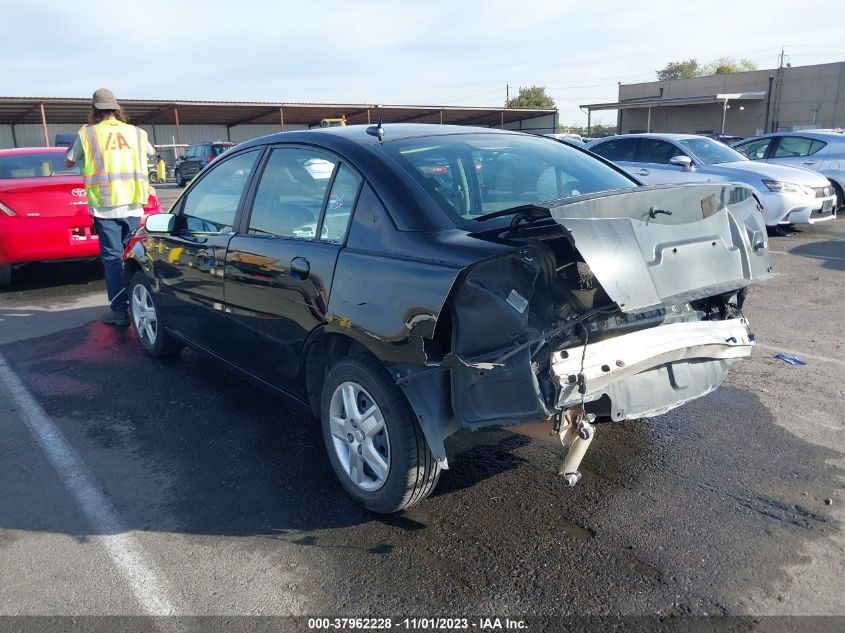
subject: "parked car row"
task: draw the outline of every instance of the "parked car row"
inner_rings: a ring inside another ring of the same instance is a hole
[[[186,182],[198,174],[200,170],[210,163],[226,151],[232,148],[235,144],[231,142],[216,141],[203,143],[188,147],[184,154],[178,158],[174,164],[174,176],[179,186],[184,186]]]
[[[812,224],[834,218],[836,213],[837,197],[834,187],[828,179],[810,170],[766,162],[752,161],[737,151],[715,140],[699,135],[667,134],[625,134],[599,139],[588,144],[589,150],[612,161],[647,184],[659,184],[725,182],[739,182],[751,187],[762,205],[767,226],[776,226],[780,224]],[[745,141],[742,145],[752,143],[752,149],[760,146],[761,141]]]
[[[98,237],[93,231],[80,167],[68,168],[64,165],[66,148],[20,148],[0,150],[0,286],[10,285],[13,270],[17,265],[30,262],[92,259],[99,256]],[[162,211],[153,189],[144,210],[145,216]]]

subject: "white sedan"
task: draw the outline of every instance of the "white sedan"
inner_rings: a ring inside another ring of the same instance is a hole
[[[628,134],[599,139],[587,145],[587,149],[613,162],[647,184],[703,183],[712,182],[737,182],[751,186],[756,192],[763,206],[766,224],[771,227],[780,224],[811,224],[835,218],[836,195],[829,181],[820,175],[807,169],[751,161],[737,151],[706,137],[695,135],[667,134]]]

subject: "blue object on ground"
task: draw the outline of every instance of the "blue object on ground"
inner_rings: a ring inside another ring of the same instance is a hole
[[[796,357],[783,354],[779,354],[773,357],[791,365],[806,365],[807,363],[803,361]]]

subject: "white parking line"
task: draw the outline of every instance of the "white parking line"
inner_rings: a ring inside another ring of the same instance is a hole
[[[94,481],[83,461],[7,364],[4,358],[0,355],[0,378],[9,391],[22,418],[87,518],[96,536],[95,540],[103,544],[110,558],[125,578],[146,615],[162,616],[175,614],[175,610],[165,591],[161,582],[145,558],[141,545],[135,537],[127,533],[117,512]]]
[[[828,363],[836,364],[845,367],[845,361],[835,358],[803,352],[785,349],[764,344],[757,342],[754,346],[771,352],[787,354],[801,359],[805,358]]]
[[[845,257],[841,257],[820,255],[811,255],[797,254],[785,252],[770,250],[769,252],[774,254],[785,255],[789,255],[799,257],[803,257],[813,259],[831,260],[838,261],[845,261]]]

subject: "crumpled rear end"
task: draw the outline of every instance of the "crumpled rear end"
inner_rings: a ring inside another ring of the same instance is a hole
[[[594,195],[548,207],[559,229],[527,227],[511,238],[524,242],[519,251],[480,263],[463,273],[450,298],[452,341],[452,408],[464,428],[514,424],[547,418],[578,405],[604,419],[616,420],[661,414],[718,388],[732,363],[749,354],[754,340],[741,309],[746,286],[770,277],[765,223],[752,191],[737,185],[696,185],[680,187],[656,187]]]

